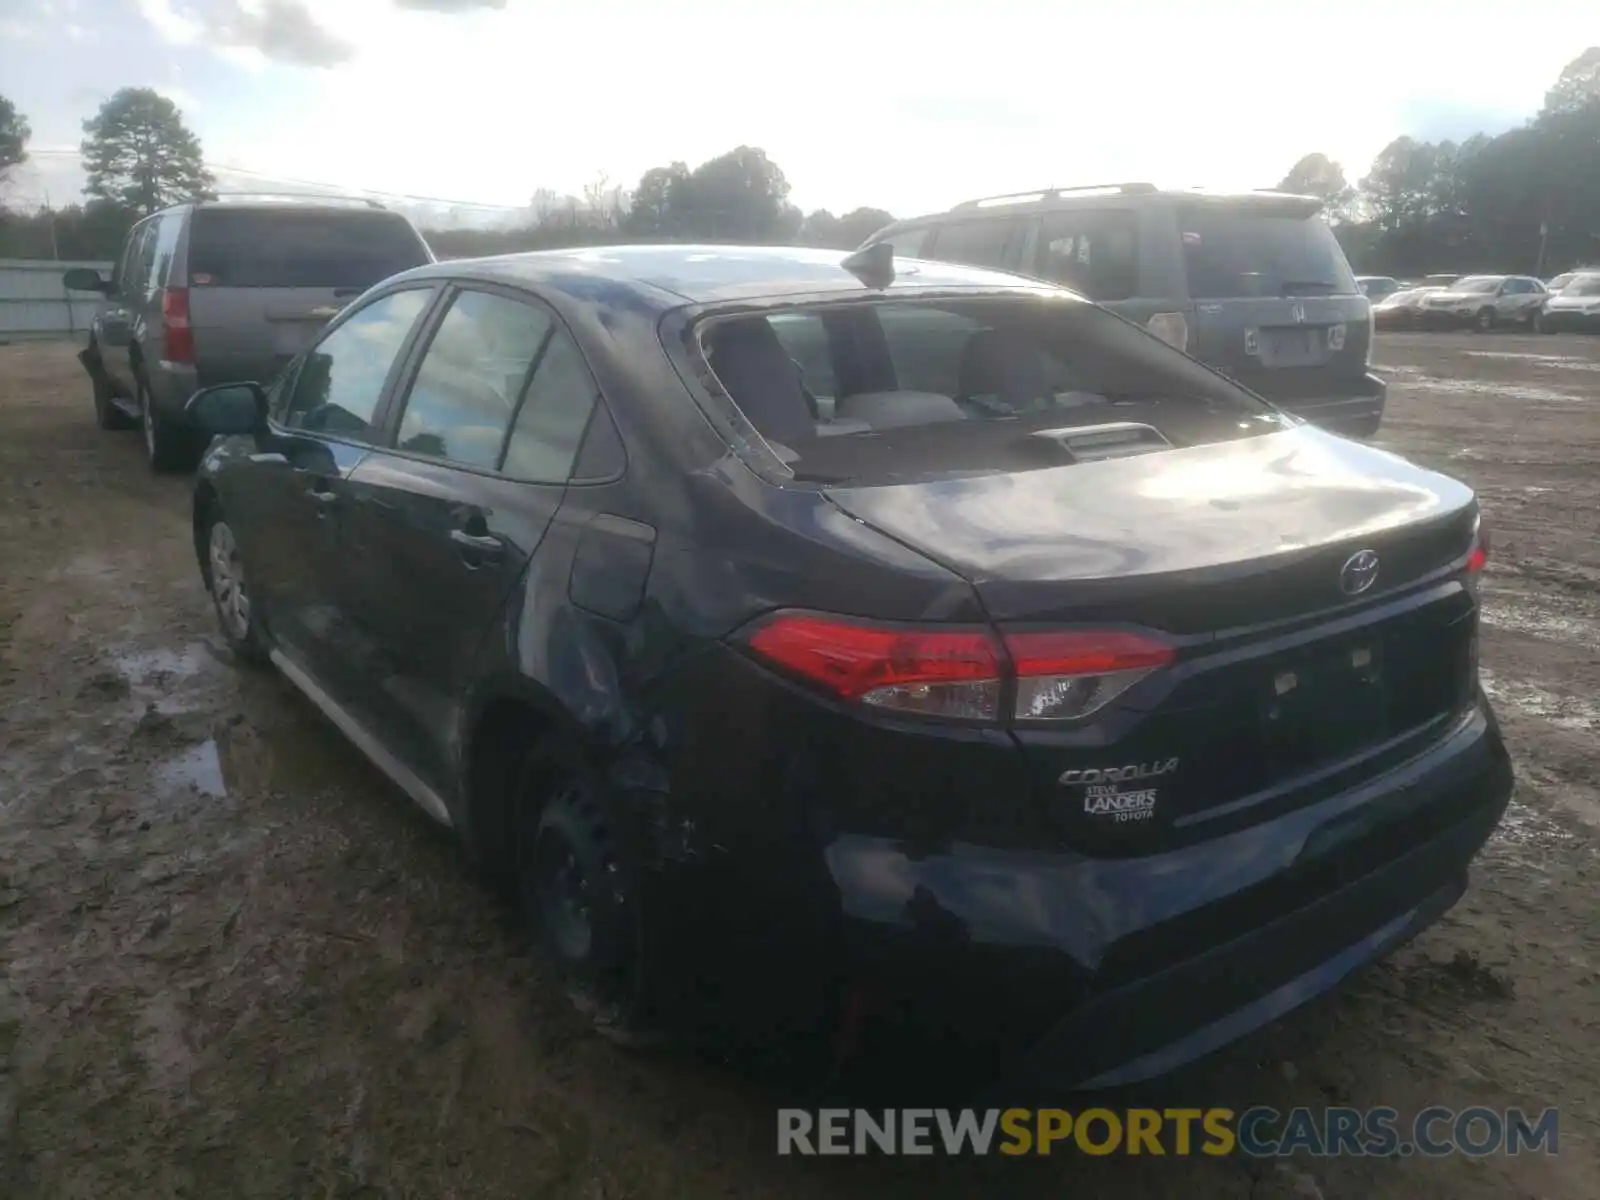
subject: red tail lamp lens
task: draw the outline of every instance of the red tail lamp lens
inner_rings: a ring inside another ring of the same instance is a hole
[[[1475,532],[1473,544],[1468,557],[1466,568],[1468,574],[1476,574],[1482,571],[1486,565],[1489,557],[1490,541],[1487,526],[1480,520]]]
[[[162,311],[165,330],[165,361],[181,364],[192,364],[195,359],[193,334],[190,322],[189,290],[182,288],[168,288],[162,294]]]
[[[1072,719],[1088,715],[1173,658],[1171,645],[1144,635],[1122,631],[1027,632],[1004,635],[1004,646],[983,631],[887,627],[810,614],[780,614],[757,628],[747,639],[749,649],[769,663],[842,699],[907,713],[974,720],[998,720],[1003,684],[1016,679],[1015,717],[1024,720]]]

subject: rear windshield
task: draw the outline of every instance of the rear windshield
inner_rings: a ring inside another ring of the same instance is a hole
[[[765,315],[712,318],[698,327],[706,361],[739,411],[800,479],[861,484],[1064,465],[1077,460],[1054,435],[1086,427],[1137,424],[1176,446],[1249,436],[1282,428],[1269,406],[1121,317],[1082,302],[1037,297],[1004,296],[965,300],[884,300],[788,308]]]
[[[1300,216],[1207,205],[1183,205],[1178,209],[1191,297],[1199,299],[1354,294],[1359,291],[1345,257],[1327,222],[1320,215]]]
[[[364,289],[392,275],[430,261],[428,252],[410,225],[395,213],[363,212],[230,210],[202,207],[193,218],[188,255],[190,285],[239,288],[309,288]]]

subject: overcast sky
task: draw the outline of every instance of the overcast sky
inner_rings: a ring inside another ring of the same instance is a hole
[[[538,187],[576,192],[602,172],[630,187],[646,168],[680,158],[692,165],[743,142],[763,147],[784,170],[800,207],[846,210],[865,203],[910,216],[975,194],[1139,178],[1172,185],[1271,186],[1303,152],[1323,150],[1359,179],[1376,151],[1399,133],[1436,137],[1500,131],[1530,116],[1564,63],[1600,39],[1600,1],[1483,4],[1477,0],[1343,0],[1318,4],[1248,0],[924,0],[919,4],[869,0],[606,0],[583,7],[569,0],[0,0],[0,87],[32,121],[37,164],[18,181],[15,199],[72,199],[81,121],[120,85],[151,85],[176,101],[214,164],[354,188],[521,206]]]

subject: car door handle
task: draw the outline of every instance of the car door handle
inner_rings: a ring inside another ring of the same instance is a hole
[[[497,538],[491,535],[475,535],[460,529],[452,529],[449,535],[450,539],[462,553],[462,556],[471,566],[481,562],[498,560],[504,556],[504,544]]]
[[[319,517],[325,516],[336,504],[338,500],[338,493],[334,491],[330,482],[325,479],[317,479],[308,484],[305,494],[317,505]]]

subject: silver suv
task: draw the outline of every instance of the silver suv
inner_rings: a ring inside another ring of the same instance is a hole
[[[405,217],[371,201],[237,194],[165,208],[133,226],[110,281],[86,267],[65,272],[66,287],[104,295],[91,325],[89,345],[79,356],[92,380],[96,415],[102,429],[142,425],[149,462],[157,470],[190,470],[206,440],[184,422],[184,404],[199,386],[274,377],[348,301],[392,274],[435,260],[425,241]]]
[[[1160,189],[1146,182],[1056,189],[968,201],[947,212],[898,222],[873,235],[866,244],[890,242],[896,257],[927,258],[1009,271],[1061,284],[1142,326],[1292,413],[1344,433],[1368,437],[1378,430],[1385,404],[1386,386],[1370,369],[1372,310],[1322,212],[1322,203],[1312,198],[1272,192],[1228,193]]]

